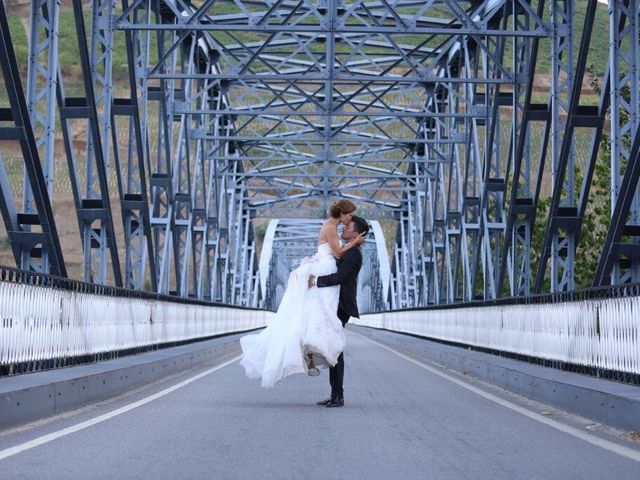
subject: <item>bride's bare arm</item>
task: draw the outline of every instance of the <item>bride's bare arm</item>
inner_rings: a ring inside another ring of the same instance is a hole
[[[325,229],[325,235],[330,246],[332,253],[336,258],[340,258],[348,251],[355,246],[360,244],[364,242],[364,234],[359,234],[356,238],[344,245],[341,245],[337,233],[337,231],[329,225],[324,227]]]

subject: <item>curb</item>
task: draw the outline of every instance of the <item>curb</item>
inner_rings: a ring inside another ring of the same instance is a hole
[[[531,399],[551,405],[601,423],[625,430],[640,431],[640,387],[554,369],[481,352],[443,344],[426,338],[393,331],[361,326],[355,326],[354,331],[402,351],[416,355],[445,367],[470,375]]]
[[[199,365],[212,362],[233,351],[238,349],[238,340],[244,333],[221,336],[205,341],[90,364],[0,378],[0,430],[20,425],[73,410],[97,402],[102,401]]]

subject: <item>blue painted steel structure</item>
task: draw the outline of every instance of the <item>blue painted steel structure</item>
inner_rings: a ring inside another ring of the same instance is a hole
[[[56,134],[63,138],[83,252],[83,280],[188,297],[245,305],[260,305],[255,218],[321,218],[331,202],[341,197],[355,200],[363,217],[381,220],[392,246],[390,292],[377,300],[375,308],[398,308],[525,295],[549,289],[553,292],[574,290],[576,253],[583,230],[584,219],[608,110],[611,116],[611,223],[593,283],[598,285],[640,282],[638,177],[640,85],[640,0],[609,1],[609,32],[593,32],[597,0],[382,0],[360,1],[334,0],[101,0],[72,2],[84,84],[78,96],[65,93],[58,50],[60,2],[53,0],[32,0],[27,88],[21,83],[3,2],[0,11],[0,64],[10,107],[0,109],[0,140],[19,141],[26,171],[22,196],[14,194],[4,168],[0,168],[0,206],[16,264],[22,268],[65,276],[65,265],[51,206]],[[584,104],[583,95],[590,44],[609,38],[609,60],[599,105]],[[532,244],[532,234],[544,190],[551,200],[541,245]],[[540,78],[535,69],[542,57],[551,58],[549,93],[533,95]],[[114,48],[121,41],[126,46],[127,82],[113,77]],[[591,139],[583,165],[576,159],[578,130],[587,131]],[[112,177],[116,178],[123,234],[115,229]],[[586,13],[581,31],[575,21],[578,8]],[[79,127],[87,139],[81,143],[73,134]],[[533,143],[533,132],[543,132],[542,141]]]

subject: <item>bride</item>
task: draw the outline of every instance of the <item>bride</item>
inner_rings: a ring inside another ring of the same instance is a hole
[[[258,334],[244,336],[240,340],[243,356],[240,362],[249,378],[262,378],[261,386],[271,387],[289,375],[296,373],[320,374],[315,364],[322,367],[334,366],[345,345],[344,330],[337,314],[340,286],[307,289],[309,275],[317,276],[330,275],[337,271],[336,260],[350,249],[364,242],[364,233],[342,246],[337,233],[338,224],[348,224],[357,207],[348,200],[339,200],[331,206],[329,217],[320,229],[318,250],[315,255],[302,259],[300,266],[290,273],[286,290],[275,316],[266,328]]]

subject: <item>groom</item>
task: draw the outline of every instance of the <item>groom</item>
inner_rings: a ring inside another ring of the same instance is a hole
[[[340,285],[340,294],[337,315],[344,327],[350,317],[359,318],[357,302],[357,278],[362,265],[362,253],[359,245],[347,251],[342,258],[337,261],[338,271],[333,274],[319,277],[309,276],[309,288],[314,286],[325,287]],[[344,406],[343,387],[344,365],[343,353],[341,353],[335,366],[330,369],[331,397],[317,403],[331,408]],[[367,222],[362,218],[354,215],[344,229],[341,237],[348,242],[352,241],[361,233],[367,234],[369,230]]]

